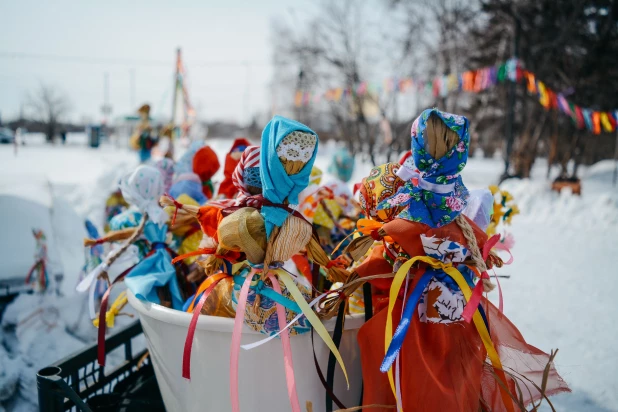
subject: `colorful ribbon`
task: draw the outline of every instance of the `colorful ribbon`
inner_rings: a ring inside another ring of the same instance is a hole
[[[407,318],[405,323],[397,328],[396,336],[393,335],[392,312],[401,287],[411,267],[417,262],[423,262],[435,269],[441,269],[457,283],[467,302],[471,299],[472,292],[463,275],[454,267],[450,263],[446,264],[428,256],[416,256],[403,264],[396,274],[390,289],[388,312],[385,334],[385,358],[380,369],[388,372],[388,377],[392,392],[396,398],[397,393],[393,378],[392,365],[400,349],[412,317]],[[513,403],[506,389],[508,384],[497,352],[489,335],[487,328],[478,309],[473,316],[473,321],[497,376],[503,383],[500,387],[501,396],[507,411],[513,412]],[[408,301],[409,302],[404,309],[409,312],[409,304],[412,298],[417,294],[416,290],[420,289],[421,295],[424,289],[422,277],[432,278],[428,275],[423,275],[419,280]],[[417,305],[413,305],[412,314]]]
[[[301,411],[298,397],[296,389],[296,384],[294,374],[293,360],[290,341],[290,337],[286,328],[286,313],[284,308],[281,304],[276,303],[277,316],[278,320],[279,328],[282,331],[281,338],[284,356],[284,366],[285,370],[288,395],[292,409],[292,412],[299,412]],[[268,277],[271,281],[275,292],[281,295],[282,291],[279,282],[272,273],[268,273]]]
[[[194,336],[198,319],[202,308],[208,297],[212,291],[220,281],[230,276],[224,273],[219,273],[221,274],[214,275],[206,279],[200,286],[200,288],[196,294],[196,298],[202,292],[201,296],[196,306],[194,308],[195,298],[190,307],[190,311],[194,311],[192,317],[187,334],[184,347],[183,356],[182,373],[182,377],[190,380],[191,366],[191,355]]]
[[[330,350],[334,355],[341,367],[344,375],[345,376],[348,389],[349,389],[349,381],[346,368],[339,352],[328,332],[322,323],[306,301],[296,285],[288,273],[280,269],[279,268],[276,272],[296,302],[307,319]]]
[[[238,377],[239,356],[242,330],[246,305],[248,294],[255,269],[252,269],[245,279],[240,291],[232,336],[230,360],[230,395],[233,412],[239,412],[240,410],[239,402]]]

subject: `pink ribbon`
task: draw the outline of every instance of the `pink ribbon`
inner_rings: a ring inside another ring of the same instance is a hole
[[[232,408],[233,412],[240,412],[239,401],[238,378],[239,357],[242,329],[247,299],[250,286],[255,270],[254,268],[247,276],[242,286],[239,296],[236,311],[235,321],[232,336],[230,363],[230,392]]]
[[[462,317],[467,323],[471,322],[473,316],[479,305],[482,295],[484,289],[482,279],[489,279],[489,274],[485,271],[478,277],[480,278],[473,290],[473,292],[462,313]],[[496,234],[486,241],[482,251],[483,259],[486,261],[492,248],[500,241],[500,235]],[[499,288],[499,304],[502,308],[503,302],[501,288]]]
[[[192,350],[194,336],[198,319],[204,304],[209,295],[216,286],[223,278],[212,283],[203,293],[197,304],[194,308],[192,317],[187,334],[185,342],[183,355],[182,374],[183,378],[190,379],[191,354]]]
[[[512,254],[509,249],[505,244],[501,242],[498,242],[494,245],[495,249],[496,249],[504,251],[508,253],[510,257],[508,261],[503,263],[506,265],[510,265],[513,261],[514,259]],[[498,236],[500,235],[496,235],[493,237]]]
[[[300,406],[296,389],[296,384],[294,374],[293,360],[289,335],[286,329],[286,315],[284,307],[278,303],[276,305],[279,329],[283,331],[280,335],[284,354],[284,363],[289,400],[292,408],[292,412],[301,412]],[[268,277],[271,281],[274,291],[282,295],[282,291],[279,282],[273,274],[269,273]]]

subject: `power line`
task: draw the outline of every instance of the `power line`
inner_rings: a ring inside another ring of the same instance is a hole
[[[160,66],[173,67],[173,61],[169,60],[137,59],[85,56],[74,56],[54,54],[25,53],[20,52],[0,51],[0,58],[24,59],[53,61],[66,63],[102,64],[136,66]],[[272,64],[266,61],[236,60],[222,60],[218,61],[190,61],[190,67],[235,66],[266,66]]]

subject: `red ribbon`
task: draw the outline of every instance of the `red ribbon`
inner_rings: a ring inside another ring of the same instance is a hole
[[[100,307],[99,316],[98,341],[97,355],[98,359],[98,364],[101,366],[105,366],[106,355],[105,346],[106,318],[108,303],[112,287],[117,283],[123,280],[126,275],[130,272],[132,268],[130,268],[121,274],[109,285],[102,298]]]
[[[472,295],[466,305],[462,314],[462,318],[468,323],[470,323],[474,314],[480,303],[484,287],[482,279],[490,279],[486,270],[478,277],[480,278],[473,290]],[[486,241],[482,251],[483,259],[487,260],[491,249],[499,242],[501,236],[496,234]],[[500,289],[500,300],[502,303],[502,295]]]
[[[177,202],[177,200],[167,193],[165,193],[165,196],[169,198],[174,204],[175,209],[174,210],[174,214],[171,222],[171,226],[174,226],[177,216],[178,210],[183,208],[183,206],[181,203]]]
[[[200,299],[194,309],[185,342],[183,354],[182,373],[183,378],[190,379],[191,354],[194,336],[198,319],[205,302],[212,291],[221,280],[226,279],[224,277],[213,282],[203,293]]]

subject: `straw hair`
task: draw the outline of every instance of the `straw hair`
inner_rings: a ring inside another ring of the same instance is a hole
[[[236,251],[244,252],[248,260],[252,263],[262,263],[264,260],[267,240],[264,222],[263,218],[257,209],[249,207],[245,207],[238,210],[224,218],[221,222],[218,228],[218,237],[221,248]]]
[[[349,276],[349,272],[342,268],[335,266],[328,267],[330,260],[328,256],[321,246],[315,235],[312,236],[306,247],[307,255],[310,260],[327,269],[328,280],[334,283],[337,282],[344,282]]]
[[[428,120],[425,132],[425,147],[429,154],[435,159],[441,158],[458,143],[459,137],[456,132],[452,131],[438,116],[432,114]],[[463,214],[459,214],[455,219],[455,221],[461,230],[466,240],[469,251],[470,250],[472,262],[478,269],[482,273],[488,270],[479,247],[472,227]],[[486,292],[493,290],[495,286],[487,279],[482,279],[484,287]]]
[[[303,219],[290,214],[284,222],[281,228],[275,228],[272,234],[271,239],[266,248],[266,255],[264,261],[264,266],[267,267],[274,262],[285,262],[304,248],[309,242],[312,236],[312,227],[308,222]]]
[[[138,109],[138,113],[142,113],[149,114],[151,109],[150,105],[148,104],[144,104]]]
[[[432,113],[428,119],[424,137],[425,143],[425,148],[430,155],[435,159],[440,159],[454,146],[458,143],[459,137],[457,133],[449,128],[438,116]]]
[[[455,221],[462,231],[468,245],[467,245],[471,253],[471,258],[474,264],[478,269],[482,273],[487,271],[487,267],[480,250],[472,227],[466,218],[460,213],[455,220]],[[482,279],[485,292],[489,292],[495,288],[495,285],[488,279]]]

